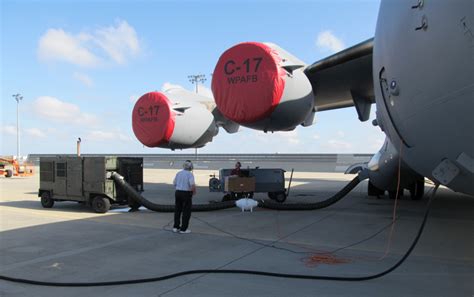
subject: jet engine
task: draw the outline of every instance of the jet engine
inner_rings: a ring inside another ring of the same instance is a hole
[[[311,84],[303,71],[305,64],[273,43],[244,42],[236,45],[225,51],[220,57],[213,73],[212,88],[218,110],[227,118],[246,127],[266,131],[279,131],[292,130],[298,125],[308,126],[313,123],[315,115],[314,95]]]
[[[182,89],[172,90],[165,92],[153,92],[147,93],[140,97],[134,107],[132,117],[132,125],[134,133],[138,140],[144,145],[148,147],[158,147],[172,149],[198,148],[203,146],[211,140],[218,132],[218,128],[214,120],[214,117],[206,105],[199,102],[202,97]]]

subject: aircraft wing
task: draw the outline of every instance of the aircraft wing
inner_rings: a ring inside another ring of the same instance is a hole
[[[371,104],[375,102],[372,71],[373,38],[367,40],[349,48],[314,63],[306,68],[304,72],[311,82],[315,99],[317,111],[322,111],[355,106],[360,120],[365,121],[369,119]]]

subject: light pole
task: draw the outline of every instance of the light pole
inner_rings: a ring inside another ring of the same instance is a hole
[[[198,85],[199,83],[203,83],[207,80],[204,74],[198,74],[196,75],[188,75],[188,77],[189,81],[193,84],[195,84],[195,91],[198,95]],[[197,148],[195,148],[195,159],[197,162]]]
[[[203,83],[207,80],[204,74],[198,74],[196,75],[188,75],[188,77],[189,81],[193,84],[195,84],[195,92],[198,93],[198,85],[199,83]]]
[[[15,94],[11,96],[14,97],[17,103],[17,160],[20,161],[20,138],[19,121],[19,104],[20,102],[23,98],[24,97],[20,95],[22,94]]]

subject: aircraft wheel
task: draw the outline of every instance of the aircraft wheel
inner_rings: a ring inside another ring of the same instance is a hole
[[[41,195],[41,205],[45,208],[52,208],[54,204],[54,200],[51,197],[51,196],[50,192],[43,192]]]
[[[92,209],[97,213],[106,213],[110,208],[110,200],[107,198],[99,196],[97,196],[93,198],[92,203]]]
[[[394,191],[388,191],[389,197],[391,199],[396,199],[397,190],[396,192],[396,190]],[[400,189],[398,199],[400,199],[403,195],[403,189]]]
[[[369,181],[368,184],[368,196],[379,196],[384,194],[384,191],[378,188]]]
[[[424,179],[416,181],[409,189],[410,193],[410,196],[412,200],[420,200],[424,195],[424,187],[425,189],[424,183]]]

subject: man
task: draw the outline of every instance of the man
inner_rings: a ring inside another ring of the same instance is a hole
[[[238,160],[238,162],[236,162],[235,167],[231,172],[230,176],[237,176],[242,177],[242,173],[240,167],[241,169],[241,164]]]
[[[173,182],[176,190],[175,193],[175,202],[174,221],[173,232],[178,232],[182,234],[187,234],[192,232],[188,228],[191,215],[192,200],[192,196],[196,194],[196,189],[194,176],[192,172],[193,168],[193,164],[190,160],[186,160],[183,165],[183,170],[179,171],[176,175]]]

